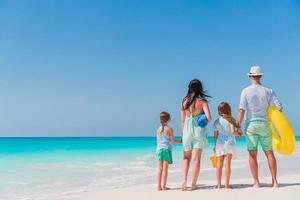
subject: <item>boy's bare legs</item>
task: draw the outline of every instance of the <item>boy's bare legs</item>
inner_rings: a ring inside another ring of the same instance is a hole
[[[256,187],[259,187],[258,169],[257,156],[257,150],[249,150],[249,163],[250,167],[254,182],[253,184],[255,184],[252,186]]]
[[[182,191],[185,191],[186,190],[187,180],[188,173],[191,159],[192,155],[192,151],[184,151],[183,167],[183,174],[182,187]]]
[[[158,173],[157,177],[158,175],[157,190],[160,191],[162,190],[161,182],[162,180],[163,164],[163,161],[158,161]]]
[[[168,189],[166,185],[167,181],[168,173],[168,165],[169,165],[167,161],[163,161],[163,166],[162,181],[162,188],[163,190],[167,190]]]
[[[226,154],[225,164],[226,162],[225,167],[225,188],[229,189],[230,187],[230,182],[231,170],[231,166],[232,154],[228,154],[227,156]]]
[[[220,156],[218,157],[217,158],[217,168],[216,172],[217,180],[217,188],[220,189],[221,189],[221,183],[222,175],[222,171],[224,160],[224,156]]]
[[[200,170],[200,163],[202,151],[201,149],[194,149],[194,162],[193,166],[192,183],[192,187],[191,185],[192,190],[195,190],[197,187],[197,181],[199,176]]]
[[[265,151],[266,158],[267,156],[268,163],[272,178],[272,183],[273,187],[278,187],[277,176],[277,162],[275,157],[273,151],[267,151],[266,153]]]

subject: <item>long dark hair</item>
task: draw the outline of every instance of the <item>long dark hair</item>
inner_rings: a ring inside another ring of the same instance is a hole
[[[207,98],[211,98],[211,96],[207,95],[205,90],[203,88],[201,81],[197,79],[194,79],[190,81],[188,88],[188,92],[184,99],[182,101],[182,110],[186,110],[187,109],[193,104],[196,99],[197,98],[201,98],[201,99],[206,101]]]
[[[238,125],[234,117],[232,117],[231,108],[229,104],[230,103],[225,102],[221,102],[218,107],[218,112],[220,116],[221,116],[234,126],[236,128],[238,128]]]

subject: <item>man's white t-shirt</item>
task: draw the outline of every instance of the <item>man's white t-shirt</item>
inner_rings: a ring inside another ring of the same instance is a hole
[[[263,120],[267,121],[267,110],[270,105],[277,107],[278,109],[282,109],[282,105],[275,93],[271,88],[266,87],[262,85],[254,84],[253,84],[243,89],[241,95],[239,108],[245,110],[246,112],[246,116],[245,121]]]

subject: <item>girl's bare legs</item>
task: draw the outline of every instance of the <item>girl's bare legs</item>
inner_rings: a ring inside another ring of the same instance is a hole
[[[164,161],[163,162],[163,171],[162,175],[163,173],[162,178],[162,186],[163,184],[162,188],[163,190],[167,190],[167,185],[166,187],[168,172],[168,162]]]
[[[216,172],[217,178],[217,188],[220,189],[221,189],[222,184],[221,183],[222,175],[222,171],[223,167],[224,159],[225,156],[220,156],[218,157],[217,158],[217,168]]]
[[[200,170],[200,163],[202,151],[201,149],[194,149],[194,164],[193,168],[192,181],[192,190],[195,190],[197,187],[197,181],[199,176]]]
[[[163,161],[158,161],[158,179],[157,186],[157,190],[160,191],[162,190],[161,184],[162,178],[163,165]]]
[[[232,154],[228,154],[227,156],[226,154],[225,164],[226,162],[225,167],[225,188],[229,189],[230,187],[230,182],[231,170],[231,166]]]
[[[190,164],[190,162],[192,155],[192,151],[184,151],[183,167],[183,174],[182,187],[182,191],[185,191],[186,190],[187,180],[188,173]]]

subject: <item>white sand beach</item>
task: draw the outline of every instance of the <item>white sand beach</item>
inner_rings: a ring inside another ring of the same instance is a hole
[[[126,200],[145,199],[170,199],[174,200],[191,199],[221,199],[226,200],[237,199],[239,198],[245,200],[263,199],[274,200],[298,200],[300,193],[300,174],[292,174],[294,175],[279,176],[280,184],[280,188],[272,188],[269,182],[269,178],[261,178],[261,188],[252,188],[251,179],[236,179],[232,180],[232,189],[229,190],[225,189],[214,189],[214,181],[209,181],[204,184],[200,184],[198,190],[182,192],[179,187],[180,183],[170,183],[171,190],[163,192],[159,192],[155,191],[156,187],[155,185],[144,185],[121,189],[114,189],[101,191],[87,192],[65,196],[64,199],[73,200],[96,200],[101,199],[110,200],[121,199]]]
[[[253,188],[251,176],[247,164],[242,168],[232,170],[232,176],[231,183],[232,189],[214,189],[215,183],[215,172],[211,170],[203,171],[200,177],[199,182],[198,189],[194,191],[190,191],[190,187],[185,193],[180,190],[180,173],[175,177],[171,173],[168,186],[172,189],[160,192],[156,191],[155,178],[153,176],[152,183],[147,180],[146,179],[144,184],[140,183],[126,187],[111,189],[107,189],[99,188],[99,190],[87,191],[78,193],[68,194],[63,197],[57,199],[64,200],[110,200],[121,199],[125,200],[146,199],[170,199],[174,200],[191,199],[217,199],[228,200],[240,198],[244,200],[266,199],[271,200],[298,200],[300,195],[300,191],[299,154],[297,153],[290,157],[285,157],[277,155],[278,163],[278,177],[280,188],[275,188],[271,187],[271,181],[267,163],[263,161],[263,156],[260,151],[260,164],[259,162],[261,187],[259,188]]]

